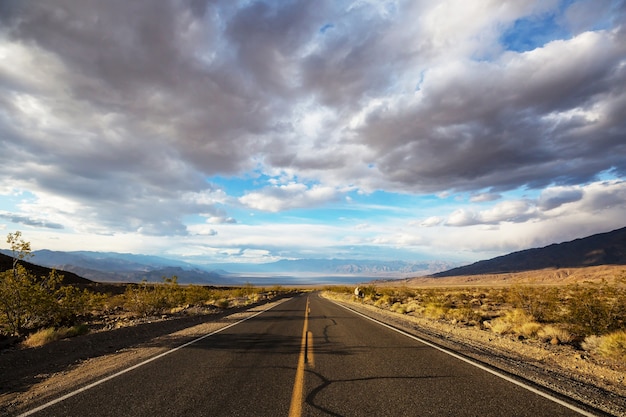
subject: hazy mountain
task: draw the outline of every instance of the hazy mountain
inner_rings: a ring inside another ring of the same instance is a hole
[[[454,263],[438,261],[422,262],[330,259],[315,259],[283,260],[271,263],[259,264],[245,264],[237,263],[206,265],[200,265],[154,256],[106,252],[95,252],[87,251],[67,252],[41,250],[33,252],[32,262],[46,267],[69,271],[91,280],[102,282],[138,282],[144,279],[151,281],[159,281],[164,277],[176,275],[181,283],[217,284],[231,284],[255,281],[260,276],[280,276],[283,283],[300,282],[303,277],[345,276],[360,277],[364,279],[391,278],[433,274],[458,265]]]
[[[432,275],[439,277],[517,272],[550,268],[579,267],[602,265],[626,265],[626,227],[605,233],[598,234],[564,243],[554,244],[544,247],[525,250],[487,260],[480,261],[473,264],[448,270]]]
[[[288,273],[293,274],[302,273],[322,275],[355,275],[371,277],[399,277],[431,274],[445,270],[457,265],[458,263],[440,261],[420,262],[392,261],[333,259],[299,259],[297,260],[281,260],[276,262],[261,264],[217,264],[212,266],[237,274],[256,273],[278,273],[283,274]]]
[[[42,250],[32,252],[31,262],[45,267],[68,271],[90,280],[102,282],[139,282],[145,279],[151,282],[159,282],[164,277],[177,276],[180,283],[210,284],[232,284],[232,280],[212,271],[205,270],[189,263],[154,256],[107,252],[92,252],[88,251],[66,252]],[[0,251],[6,253],[9,251]]]
[[[70,265],[74,267],[78,267],[92,270],[109,272],[120,271],[148,271],[165,267],[169,267],[194,268],[195,266],[184,262],[155,256],[130,254],[126,253],[84,251],[65,252],[46,250],[33,251],[34,256],[33,261],[41,265],[50,266]]]

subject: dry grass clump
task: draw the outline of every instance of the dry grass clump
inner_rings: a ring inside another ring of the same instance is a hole
[[[565,328],[553,325],[546,325],[539,331],[537,335],[545,341],[549,342],[552,344],[569,344],[574,340],[575,336]]]
[[[391,312],[392,311],[401,314],[406,314],[406,305],[399,302],[396,302],[389,308]]]
[[[89,330],[86,325],[78,325],[71,327],[63,327],[56,329],[53,327],[42,329],[30,335],[24,340],[23,345],[26,347],[39,347],[49,343],[55,341],[76,336],[87,333]]]
[[[423,308],[417,301],[413,300],[412,300],[407,303],[405,309],[407,314],[408,313],[418,313],[418,314],[422,312]]]
[[[466,323],[470,325],[476,325],[482,321],[482,314],[478,311],[470,307],[464,306],[459,308],[454,308],[448,309],[446,314],[446,318],[455,324],[458,323]]]
[[[375,306],[382,308],[388,308],[394,304],[395,302],[391,297],[391,296],[387,294],[383,294],[380,298],[376,299],[374,303]]]
[[[542,331],[543,327],[540,323],[534,321],[530,321],[519,325],[518,330],[519,334],[527,338],[533,338],[538,336],[538,334]]]
[[[602,336],[594,336],[596,335],[589,336],[582,342],[581,347],[587,351],[598,354],[606,358],[621,361],[626,361],[626,330],[621,330]]]
[[[425,317],[433,319],[442,319],[446,317],[447,310],[445,307],[435,303],[429,303],[424,307],[423,314]]]
[[[527,336],[538,331],[537,324],[540,328],[542,326],[535,321],[533,317],[521,309],[514,309],[505,312],[505,314],[491,321],[490,326],[489,326],[494,333],[501,334],[508,334],[513,333],[520,334]]]

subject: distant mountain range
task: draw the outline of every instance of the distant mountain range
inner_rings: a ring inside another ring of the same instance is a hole
[[[545,247],[525,250],[459,267],[442,272],[433,274],[434,277],[440,277],[518,272],[551,268],[580,267],[603,265],[626,265],[626,227],[609,232],[598,234],[564,243],[550,245]]]
[[[565,243],[555,244],[540,248],[525,250],[459,267],[457,263],[439,261],[421,262],[331,259],[311,259],[285,260],[262,264],[243,264],[239,263],[200,265],[154,256],[92,251],[63,252],[44,250],[34,251],[30,262],[44,267],[65,271],[68,279],[79,280],[84,278],[98,282],[139,282],[145,279],[151,282],[161,281],[163,277],[177,276],[180,283],[191,283],[205,285],[235,285],[250,282],[257,285],[323,283],[354,283],[382,279],[405,278],[429,275],[435,277],[506,273],[552,268],[577,267],[613,264],[626,264],[626,227],[611,232],[599,234]],[[11,255],[9,250],[0,250],[0,269],[5,270],[11,268],[11,257],[1,255]],[[36,274],[48,274],[44,268]]]
[[[409,262],[403,261],[357,260],[345,259],[298,259],[296,260],[282,260],[270,263],[260,264],[239,264],[235,263],[225,264],[219,264],[219,268],[236,274],[256,274],[260,273],[269,274],[275,273],[284,274],[294,274],[301,273],[325,275],[356,275],[372,277],[384,276],[395,277],[426,275],[445,270],[457,265],[458,263],[439,261]]]
[[[85,251],[65,252],[46,250],[33,251],[32,262],[42,266],[72,273],[90,280],[100,282],[139,282],[144,279],[151,282],[161,281],[163,277],[177,276],[180,283],[190,283],[208,285],[233,285],[248,282],[267,285],[273,284],[306,283],[310,281],[318,282],[317,278],[324,278],[322,282],[358,282],[380,278],[397,278],[430,274],[448,269],[459,264],[438,261],[413,263],[400,261],[350,260],[338,259],[315,259],[283,260],[271,263],[255,264],[230,263],[226,264],[200,265],[154,256],[107,252],[95,252]],[[0,250],[0,253],[11,254],[6,250]]]

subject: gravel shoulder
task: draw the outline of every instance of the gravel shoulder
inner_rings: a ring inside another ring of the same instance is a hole
[[[540,345],[527,340],[519,340],[467,326],[457,326],[444,322],[408,315],[403,315],[353,300],[351,296],[339,296],[335,294],[322,295],[359,312],[447,349],[488,366],[502,371],[510,376],[532,384],[541,389],[559,397],[573,400],[584,408],[587,406],[613,416],[626,417],[626,387],[625,382],[626,364],[600,363],[594,361],[569,346]]]

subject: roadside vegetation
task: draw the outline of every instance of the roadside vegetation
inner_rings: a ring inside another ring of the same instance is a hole
[[[155,318],[162,319],[175,316],[209,314],[275,297],[291,291],[278,286],[268,289],[246,285],[242,287],[215,287],[179,284],[176,276],[164,277],[161,283],[116,284],[108,286],[108,291],[94,285],[95,290],[62,283],[64,276],[53,270],[46,276],[37,276],[25,267],[24,262],[32,257],[30,243],[24,240],[20,231],[7,235],[7,242],[12,253],[13,263],[11,269],[0,272],[0,340],[21,341],[24,347],[40,346],[52,341],[83,334],[94,329],[112,329]]]
[[[400,288],[368,286],[360,287],[361,296],[354,295],[354,287],[326,287],[327,291],[341,298],[370,305],[400,314],[441,321],[460,326],[471,326],[481,330],[525,341],[555,345],[568,345],[598,357],[623,363],[626,359],[626,269],[609,280],[556,286],[520,284],[498,287]]]

